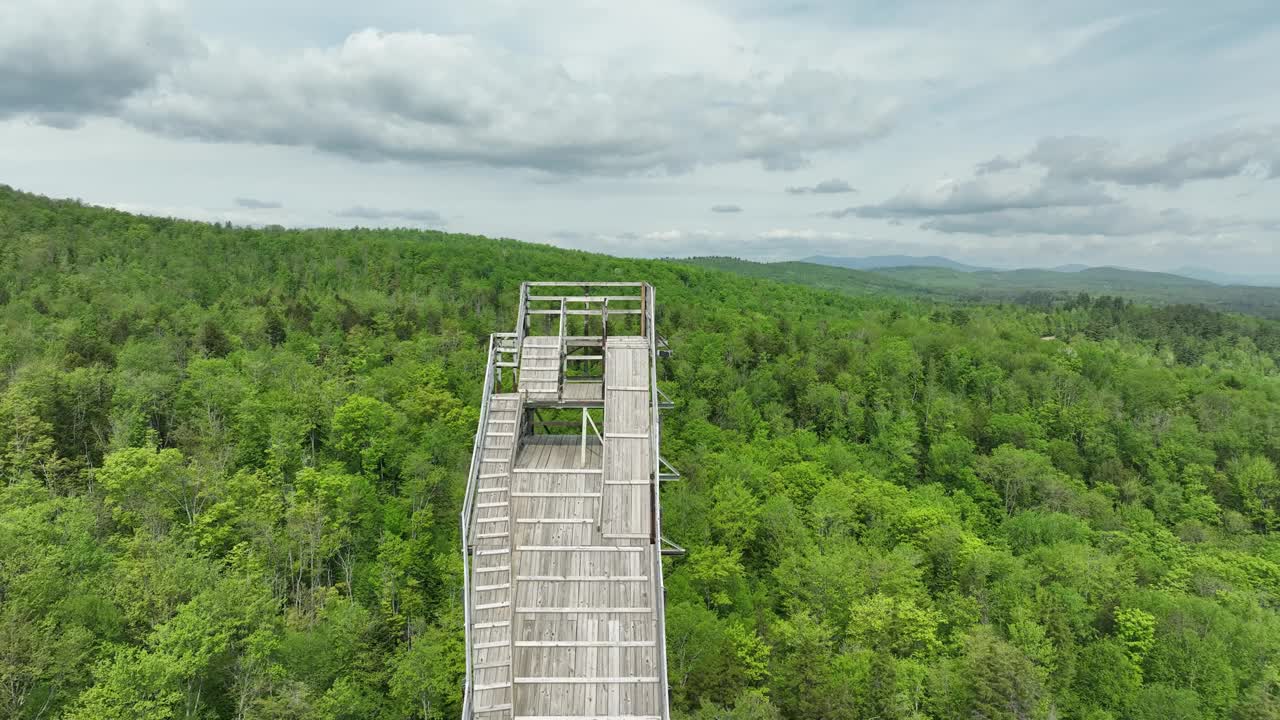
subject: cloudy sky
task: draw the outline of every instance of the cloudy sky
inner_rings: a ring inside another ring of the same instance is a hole
[[[1235,272],[1280,272],[1280,7],[1272,0],[971,0],[646,0],[637,4],[598,0],[436,2],[431,0],[3,0],[0,4],[0,184],[135,211],[248,224],[433,227],[646,257],[723,254],[770,260],[812,255],[935,254],[991,265],[1120,264],[1157,269],[1194,265]]]

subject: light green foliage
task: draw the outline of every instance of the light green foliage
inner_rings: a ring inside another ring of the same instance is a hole
[[[1232,462],[1229,466],[1228,471],[1234,482],[1236,491],[1242,500],[1245,511],[1253,517],[1255,522],[1270,528],[1277,524],[1277,503],[1280,503],[1280,474],[1271,460],[1262,456],[1249,456]]]
[[[688,573],[692,584],[710,606],[717,607],[728,605],[732,602],[730,592],[743,575],[743,569],[739,553],[719,545],[709,545],[691,550],[684,572]]]
[[[379,478],[385,477],[389,465],[397,461],[395,440],[401,419],[394,409],[385,402],[366,396],[354,395],[334,410],[332,422],[335,447],[347,457],[357,471]]]
[[[746,549],[755,541],[759,527],[760,503],[740,481],[731,479],[718,484],[711,492],[712,504],[710,510],[709,523],[720,541],[728,546],[738,550]]]
[[[157,531],[168,525],[178,515],[190,523],[199,512],[201,498],[198,486],[191,480],[181,452],[175,449],[155,450],[148,448],[128,448],[107,456],[96,477],[105,492],[105,502],[115,520],[131,528],[145,527]]]
[[[250,229],[142,217],[0,190],[0,718],[121,718],[434,720],[459,717],[464,662],[458,517],[475,427],[487,333],[511,329],[520,281],[559,278],[650,281],[658,290],[658,327],[675,350],[658,371],[677,408],[663,418],[662,453],[685,477],[663,488],[664,534],[691,551],[665,562],[668,664],[674,717],[703,720],[1032,718],[1257,720],[1278,717],[1280,652],[1280,432],[1280,323],[1188,305],[1145,307],[1109,296],[996,293],[1013,304],[974,305],[884,275],[716,262],[751,279],[674,262],[627,260],[506,241],[429,232]],[[761,273],[833,291],[766,282]]]
[[[868,648],[890,651],[901,657],[927,656],[937,652],[941,645],[937,636],[941,615],[930,609],[919,607],[914,599],[886,596],[880,592],[854,603],[850,615],[849,639]]]
[[[1116,611],[1115,616],[1117,635],[1123,643],[1133,663],[1140,666],[1154,644],[1156,620],[1155,616],[1138,608],[1123,608]]]
[[[1006,513],[1012,514],[1015,510],[1027,507],[1040,497],[1056,478],[1058,472],[1047,457],[1035,451],[1020,449],[1006,444],[996,448],[990,456],[982,458],[978,464],[978,475],[1003,495]]]

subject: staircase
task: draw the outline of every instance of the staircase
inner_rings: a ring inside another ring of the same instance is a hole
[[[474,714],[479,720],[506,720],[512,717],[511,630],[512,611],[511,570],[511,473],[521,407],[520,395],[510,393],[491,395],[482,443],[478,480],[471,531],[474,549],[471,563],[472,643]]]
[[[562,344],[559,336],[526,336],[523,342],[520,357],[518,389],[531,401],[556,401],[560,399],[560,394],[562,371]]]

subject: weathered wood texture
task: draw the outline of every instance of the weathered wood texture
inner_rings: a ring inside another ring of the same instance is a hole
[[[604,297],[530,295],[526,284],[521,297],[530,302],[561,304],[557,310],[522,307],[521,323],[528,314],[561,315],[558,334],[525,336],[519,350],[517,393],[492,395],[480,444],[481,450],[467,541],[471,554],[470,609],[471,713],[480,720],[663,720],[665,713],[661,626],[662,588],[655,526],[654,434],[651,338],[636,336],[566,336],[565,316],[588,312],[565,303],[604,309]],[[550,435],[571,425],[549,408],[593,408],[604,413],[598,436],[584,414],[582,432]],[[645,294],[609,296],[609,314],[636,314],[649,320]],[[644,284],[605,283],[609,287],[648,289]],[[566,323],[586,332],[587,321]],[[569,381],[565,376],[565,361],[572,365]],[[546,416],[532,422],[537,407]],[[518,423],[523,411],[530,422]]]
[[[651,466],[650,413],[651,397],[649,389],[650,367],[650,349],[645,337],[609,337],[605,351],[605,372],[604,455],[606,483],[604,488],[602,530],[605,537],[633,539],[649,539],[651,532]]]
[[[523,437],[511,477],[510,519],[514,541],[511,558],[512,716],[519,718],[659,718],[661,710],[653,545],[647,541],[648,491],[646,487],[608,484],[648,478],[648,439],[636,437],[606,438],[604,446],[592,435],[583,461],[581,435],[536,435]],[[638,434],[649,432],[647,392],[619,394],[612,412],[606,398],[605,433]],[[616,350],[620,384],[648,385],[648,346],[644,339],[620,338]],[[609,502],[615,502],[628,516],[618,528],[644,537],[608,537],[602,530],[610,521]]]
[[[558,399],[562,372],[560,363],[561,353],[561,344],[558,336],[527,336],[524,340],[520,358],[520,369],[518,378],[518,388],[530,401],[554,401]]]
[[[519,429],[516,425],[520,400],[517,394],[491,395],[487,425],[484,430],[479,476],[471,526],[473,553],[471,564],[472,646],[474,713],[479,720],[492,720],[511,717],[512,707],[511,642],[511,514],[510,501],[512,454]]]

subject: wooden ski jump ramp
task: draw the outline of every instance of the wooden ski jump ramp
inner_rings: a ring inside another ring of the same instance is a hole
[[[665,653],[660,482],[677,477],[659,456],[660,412],[671,404],[656,386],[658,360],[666,347],[655,331],[653,287],[643,283],[523,283],[516,332],[491,335],[482,406],[462,518],[466,604],[467,670],[463,720],[527,719],[666,720],[670,717]]]

